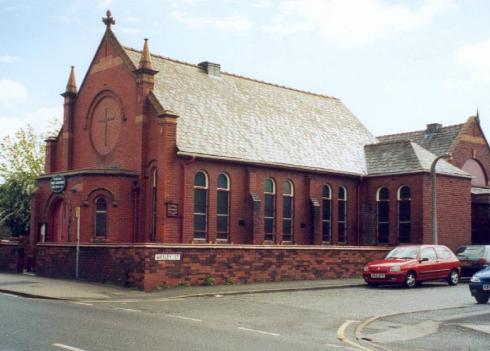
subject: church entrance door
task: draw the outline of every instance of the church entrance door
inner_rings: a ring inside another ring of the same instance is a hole
[[[51,214],[51,225],[49,229],[48,238],[49,241],[58,242],[66,241],[66,234],[67,230],[66,219],[66,209],[65,202],[60,199],[53,204]]]

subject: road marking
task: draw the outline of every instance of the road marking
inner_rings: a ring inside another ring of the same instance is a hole
[[[75,351],[85,351],[85,350],[78,348],[62,344],[58,343],[54,343],[56,344],[52,344],[53,346],[61,348],[66,350]]]
[[[194,318],[187,317],[176,315],[171,314],[167,314],[166,316],[174,318],[176,318],[184,320],[188,320],[198,322],[202,322],[202,320]]]
[[[273,336],[279,336],[281,335],[277,333],[273,333],[260,330],[253,329],[242,327],[238,327],[238,329],[246,331],[254,332],[266,335]]]
[[[346,335],[345,336],[345,331],[349,325],[353,324],[354,323],[359,323],[359,321],[353,320],[346,320],[337,331],[337,338],[343,342],[353,347],[357,350],[368,351],[373,351],[373,350],[348,339]]]
[[[73,302],[71,303],[81,305],[88,306],[92,306],[94,305],[90,303],[78,302]]]
[[[11,297],[20,298],[20,296],[15,295],[7,293],[1,292],[0,294],[3,295]]]
[[[115,307],[116,310],[121,310],[129,312],[143,312],[140,310],[126,308],[123,308]]]
[[[337,348],[341,348],[345,350],[356,351],[358,351],[358,349],[356,349],[340,345],[332,344],[327,343],[327,344],[322,345],[325,346]]]

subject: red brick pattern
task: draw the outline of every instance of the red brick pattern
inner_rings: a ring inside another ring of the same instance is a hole
[[[82,245],[80,252],[80,278],[88,280],[113,283],[128,286],[134,286],[146,290],[181,285],[203,285],[208,277],[212,277],[215,284],[232,284],[273,281],[360,277],[363,266],[369,261],[383,257],[387,252],[386,248],[366,247],[362,248],[344,247],[293,246],[287,247],[228,246],[214,245],[199,246],[129,245]],[[38,247],[37,274],[62,278],[73,278],[75,274],[75,245],[42,244]],[[163,253],[181,254],[181,261],[155,261],[155,255]]]

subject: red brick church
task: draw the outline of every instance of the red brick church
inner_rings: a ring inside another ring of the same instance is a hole
[[[384,255],[391,246],[401,243],[432,243],[432,197],[431,166],[436,157],[449,154],[453,157],[437,161],[437,199],[438,241],[453,248],[472,242],[490,242],[490,183],[490,150],[476,115],[459,125],[445,127],[432,123],[423,131],[374,137],[338,98],[298,90],[223,72],[219,64],[204,61],[196,65],[152,54],[146,39],[142,51],[121,46],[111,29],[115,22],[109,11],[104,19],[106,31],[83,80],[77,88],[73,66],[64,94],[64,124],[58,136],[47,140],[45,171],[33,196],[30,241],[37,273],[44,275],[74,277],[78,241],[79,273],[81,278],[137,286],[145,289],[182,284],[200,284],[210,279],[222,283],[291,279],[310,279],[359,275],[366,260]]]

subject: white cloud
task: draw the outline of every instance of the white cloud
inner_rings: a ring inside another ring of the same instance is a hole
[[[5,136],[14,134],[17,130],[30,124],[38,134],[45,134],[47,130],[59,128],[62,122],[63,112],[62,106],[53,106],[51,107],[42,107],[17,118],[5,116],[0,117],[0,124],[2,127],[0,130],[0,140],[2,140]]]
[[[272,23],[262,28],[266,32],[286,34],[298,32],[316,32],[326,41],[337,46],[350,47],[368,44],[400,33],[414,31],[430,24],[435,15],[454,7],[453,1],[447,0],[425,0],[418,8],[412,8],[407,4],[400,4],[379,0],[290,0],[279,4],[278,14]]]
[[[7,55],[0,55],[0,63],[6,63],[8,64],[17,62],[21,60],[21,58],[17,56]]]
[[[245,31],[249,30],[252,26],[252,22],[244,15],[233,15],[221,17],[206,16],[192,16],[185,12],[177,10],[173,10],[170,14],[176,20],[183,23],[189,27],[194,29],[205,28],[203,27],[212,28],[218,30],[222,30]]]
[[[0,107],[10,107],[22,102],[26,100],[28,95],[27,90],[22,83],[13,80],[7,79],[0,79]]]
[[[463,46],[455,51],[454,56],[456,63],[464,67],[469,70],[472,79],[490,81],[490,38],[488,40],[478,43]]]

